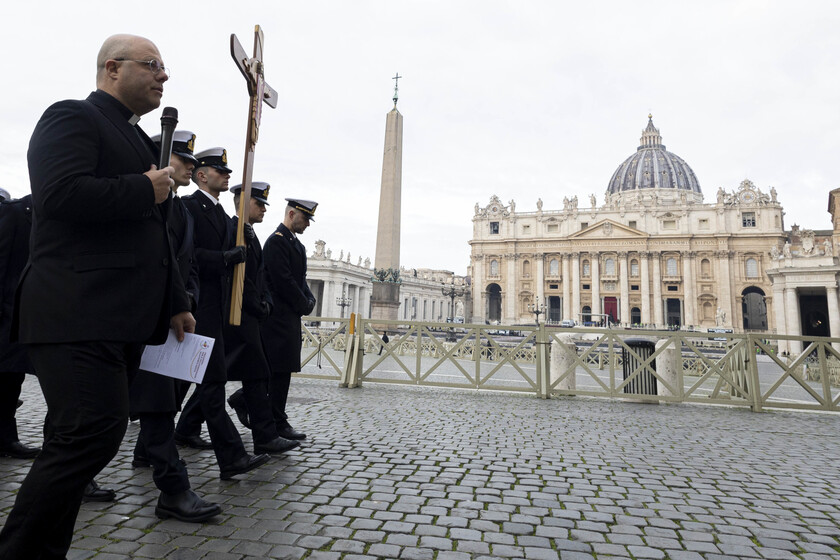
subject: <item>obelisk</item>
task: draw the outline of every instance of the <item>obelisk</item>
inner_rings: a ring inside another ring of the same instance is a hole
[[[395,75],[394,107],[386,116],[386,125],[380,198],[377,238],[371,299],[371,318],[375,319],[398,320],[400,278],[399,274],[400,264],[401,182],[403,118],[396,107],[398,99],[398,81],[401,76]]]

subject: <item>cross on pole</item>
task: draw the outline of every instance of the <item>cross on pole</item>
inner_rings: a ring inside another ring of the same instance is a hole
[[[263,48],[263,35],[260,25],[255,25],[254,56],[249,58],[235,34],[231,34],[230,43],[231,54],[237,66],[245,78],[250,98],[242,186],[238,214],[238,222],[236,236],[236,245],[245,245],[244,232],[244,225],[249,216],[248,212],[250,199],[255,146],[258,139],[263,101],[272,108],[277,107],[278,93],[264,81]],[[230,325],[239,325],[241,321],[242,298],[244,286],[245,262],[235,265],[229,321]]]

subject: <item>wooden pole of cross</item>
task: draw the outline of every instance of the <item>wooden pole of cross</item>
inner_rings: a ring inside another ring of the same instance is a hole
[[[231,34],[230,42],[231,54],[237,66],[245,78],[250,98],[246,139],[242,186],[238,211],[238,221],[236,235],[236,245],[245,245],[244,226],[249,217],[249,211],[255,146],[257,142],[263,102],[273,108],[277,107],[278,93],[266,83],[264,78],[263,51],[263,35],[260,25],[255,25],[255,33],[253,58],[248,56],[235,34]],[[234,271],[229,321],[230,325],[240,325],[246,263],[236,264]]]

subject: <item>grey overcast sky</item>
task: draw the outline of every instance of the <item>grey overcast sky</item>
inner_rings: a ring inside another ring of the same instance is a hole
[[[295,196],[320,201],[315,222],[302,239],[311,251],[319,238],[336,254],[349,251],[353,258],[374,256],[385,119],[392,106],[393,74],[401,73],[399,110],[404,116],[401,264],[466,272],[475,202],[486,205],[492,195],[517,202],[517,211],[534,211],[539,197],[547,210],[562,208],[563,197],[597,195],[600,204],[613,170],[635,151],[650,111],[668,150],[682,157],[695,170],[707,202],[713,202],[719,186],[732,191],[747,177],[766,193],[773,185],[786,211],[786,226],[830,229],[826,193],[840,185],[840,3],[833,1],[681,1],[417,0],[189,2],[125,1],[20,1],[4,8],[0,38],[6,62],[0,105],[0,185],[19,197],[29,191],[25,151],[31,131],[45,108],[60,98],[83,98],[94,88],[95,56],[106,35],[125,32],[143,35],[156,42],[172,74],[161,105],[178,107],[181,127],[197,133],[197,150],[225,145],[234,171],[231,184],[240,183],[248,103],[245,84],[229,55],[229,35],[235,32],[250,54],[255,23],[264,28],[266,79],[280,94],[278,109],[264,111],[253,179],[271,182],[273,203],[258,233],[264,240],[281,217],[281,198]],[[151,136],[160,130],[160,109],[145,116],[140,123]]]

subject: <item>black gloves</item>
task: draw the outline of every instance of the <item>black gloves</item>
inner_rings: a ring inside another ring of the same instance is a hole
[[[237,264],[244,262],[246,259],[246,246],[237,246],[232,249],[223,252],[223,259],[225,266]]]
[[[262,322],[267,319],[271,315],[272,307],[270,303],[266,301],[262,301],[260,305],[261,309],[260,315],[258,317],[258,321]]]
[[[309,315],[314,309],[316,304],[316,300],[313,298],[309,298],[308,300],[306,309],[304,315]]]

